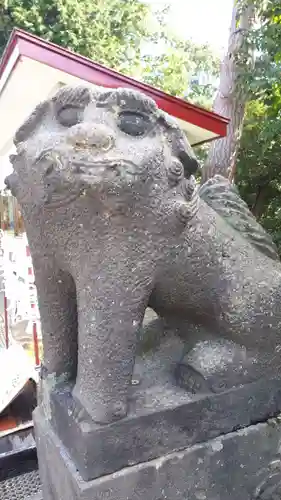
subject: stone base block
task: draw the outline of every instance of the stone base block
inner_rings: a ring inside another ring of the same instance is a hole
[[[258,424],[182,450],[161,456],[152,460],[121,469],[114,473],[102,476],[90,481],[84,481],[75,466],[62,443],[52,429],[41,410],[37,409],[34,414],[40,470],[43,484],[43,500],[52,500],[168,500],[182,499],[197,500],[255,500],[273,500],[281,498],[281,459],[280,455],[281,435],[281,425],[276,421],[265,424]]]
[[[88,481],[97,477],[115,472],[123,468],[150,460],[216,437],[253,424],[263,421],[278,414],[281,410],[281,380],[264,380],[218,394],[203,395],[191,398],[189,394],[179,388],[160,385],[142,389],[141,385],[132,392],[130,412],[126,418],[108,425],[96,425],[85,411],[79,409],[71,395],[71,390],[64,389],[52,391],[48,396],[49,406],[48,411],[53,429],[66,447],[72,459],[84,480]]]

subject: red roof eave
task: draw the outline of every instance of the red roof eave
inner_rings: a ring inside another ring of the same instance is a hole
[[[151,86],[119,73],[116,71],[103,66],[87,58],[19,29],[14,29],[2,57],[0,64],[0,79],[4,71],[14,48],[18,48],[18,57],[25,56],[59,70],[94,84],[112,88],[123,87],[130,88],[144,92],[157,102],[157,105],[166,112],[177,118],[212,132],[218,136],[222,137],[226,136],[227,131],[228,119],[189,103],[183,100],[168,94]]]

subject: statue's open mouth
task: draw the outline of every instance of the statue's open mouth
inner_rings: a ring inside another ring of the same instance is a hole
[[[113,178],[125,175],[134,176],[136,172],[136,167],[132,162],[115,159],[111,160],[95,160],[91,161],[79,160],[74,160],[70,163],[74,170],[74,173],[79,175],[86,180],[87,179],[90,181],[97,177],[99,178],[104,175],[108,178],[108,175]]]
[[[47,169],[45,179],[49,187],[45,202],[46,208],[58,208],[69,204],[82,194],[95,185],[101,184],[105,181],[114,182],[126,178],[127,181],[133,181],[136,175],[136,167],[133,162],[115,159],[105,160],[96,160],[86,161],[83,159],[75,159],[68,160],[68,168],[64,167],[65,171],[70,173],[73,180],[67,179],[68,175],[62,177],[61,172],[63,163],[61,159],[56,158]],[[77,184],[74,182],[76,175],[77,177]],[[54,189],[50,188],[53,184]],[[52,179],[55,180],[52,184]]]

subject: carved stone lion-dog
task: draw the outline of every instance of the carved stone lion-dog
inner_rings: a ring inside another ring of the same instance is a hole
[[[127,397],[132,375],[138,334],[147,305],[151,307],[161,316],[177,326],[188,320],[217,332],[224,338],[260,352],[274,354],[281,341],[280,324],[281,268],[274,245],[252,216],[233,187],[218,177],[198,190],[193,176],[198,164],[184,134],[175,122],[158,108],[154,101],[142,94],[130,90],[77,87],[64,87],[53,97],[39,105],[14,137],[18,153],[11,158],[15,170],[5,181],[21,205],[33,259],[43,332],[44,364],[49,374],[55,374],[56,380],[75,380],[73,394],[97,423],[106,423],[124,417],[127,411]]]

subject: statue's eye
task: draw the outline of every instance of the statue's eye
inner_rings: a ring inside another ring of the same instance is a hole
[[[66,127],[70,127],[75,125],[81,121],[82,115],[82,111],[81,107],[69,105],[60,109],[57,114],[57,118],[60,124]]]
[[[124,111],[119,114],[118,121],[118,126],[120,130],[129,135],[134,136],[142,136],[146,134],[150,129],[152,125],[149,117],[140,113],[132,112],[128,111]]]

